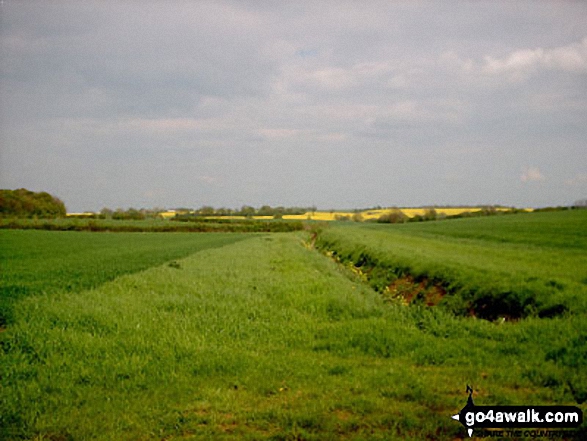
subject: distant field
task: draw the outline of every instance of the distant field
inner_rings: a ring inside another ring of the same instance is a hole
[[[422,216],[430,209],[426,208],[384,208],[382,209],[365,210],[356,212],[352,211],[322,211],[310,212],[300,215],[284,215],[283,219],[294,220],[334,221],[342,218],[351,218],[358,213],[364,221],[377,219],[381,216],[398,210],[410,218],[418,215]],[[465,207],[461,208],[443,207],[434,207],[434,210],[441,215],[452,216],[461,214],[467,212],[473,213],[481,211],[483,207]],[[498,208],[497,211],[509,211],[505,208]]]
[[[580,266],[565,271],[571,253],[582,264],[585,218],[573,213],[538,214],[400,225],[331,224],[316,236],[305,232],[256,235],[224,234],[97,234],[72,232],[0,231],[2,251],[2,287],[27,286],[11,303],[11,320],[0,334],[0,439],[117,439],[170,440],[225,439],[278,440],[465,439],[464,428],[449,417],[466,403],[466,384],[474,386],[476,404],[574,404],[587,411],[587,334],[585,310],[579,305],[549,319],[533,316],[517,321],[489,321],[453,315],[448,308],[427,308],[415,302],[408,308],[375,291],[363,280],[372,274],[355,270],[342,260],[342,250],[358,246],[349,256],[388,256],[413,271],[457,269],[462,266],[474,277],[499,277],[516,272],[509,267],[524,253],[537,254],[537,266],[532,267],[528,258],[521,265],[538,286],[551,279],[565,286],[557,291],[563,300],[583,293]],[[312,242],[341,246],[341,265],[312,248]],[[494,265],[474,265],[486,252]],[[577,432],[576,440],[587,438],[586,425]],[[546,259],[552,258],[552,269],[546,270]],[[504,264],[495,249],[503,249]]]

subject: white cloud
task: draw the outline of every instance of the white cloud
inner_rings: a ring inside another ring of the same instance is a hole
[[[541,181],[545,179],[541,172],[540,172],[539,168],[530,166],[531,167],[524,167],[522,171],[522,174],[520,178],[522,182],[532,182]]]
[[[282,64],[281,73],[273,82],[273,91],[282,94],[302,91],[313,94],[317,92],[338,93],[351,93],[357,90],[375,89],[379,90],[405,88],[409,83],[410,72],[403,70],[401,66],[396,66],[392,60],[384,60],[376,62],[360,62],[347,66],[334,65],[324,60],[300,61],[294,58],[293,62]]]
[[[566,46],[549,49],[541,48],[517,50],[502,58],[495,58],[491,56],[485,56],[482,71],[488,74],[508,74],[519,75],[528,73],[538,69],[550,69],[571,72],[578,72],[583,73],[587,72],[587,36],[580,42],[571,44]]]
[[[437,60],[437,67],[448,73],[460,74],[471,84],[490,86],[495,79],[500,81],[504,78],[516,82],[527,79],[530,75],[545,71],[581,74],[587,73],[587,36],[580,41],[564,46],[549,48],[538,47],[534,48],[523,48],[511,51],[502,56],[486,55],[480,57],[462,56],[453,50],[443,52]]]

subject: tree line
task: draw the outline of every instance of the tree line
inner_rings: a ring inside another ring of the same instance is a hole
[[[256,216],[270,216],[277,219],[281,218],[285,215],[291,215],[304,214],[307,212],[314,212],[318,209],[314,206],[310,207],[273,207],[266,205],[256,208],[248,205],[244,205],[240,208],[235,209],[227,208],[216,208],[206,205],[196,209],[184,208],[178,208],[171,210],[175,212],[177,217],[208,217],[241,216],[249,218]],[[156,218],[160,217],[160,214],[169,210],[155,208],[153,209],[140,209],[130,208],[126,210],[120,208],[115,210],[107,208],[103,208],[99,213],[82,215],[82,217],[100,219],[127,220],[142,220]]]
[[[284,215],[298,215],[316,211],[317,207],[313,206],[309,207],[286,207],[280,206],[276,207],[272,207],[268,205],[264,205],[259,208],[257,208],[247,205],[243,205],[240,209],[220,208],[217,209],[211,206],[204,206],[193,211],[193,214],[197,216],[242,216],[246,217],[259,216],[271,216],[276,218],[280,218]]]

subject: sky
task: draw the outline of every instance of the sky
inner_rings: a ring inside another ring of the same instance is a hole
[[[0,9],[0,188],[46,191],[62,199],[70,212],[108,208],[240,207],[246,205],[316,206],[322,209],[398,206],[499,204],[520,207],[566,205],[587,197],[587,2],[581,1],[268,1],[69,1],[1,0]]]

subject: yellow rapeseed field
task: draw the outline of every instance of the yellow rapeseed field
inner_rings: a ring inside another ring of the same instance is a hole
[[[347,211],[334,211],[332,212],[321,211],[309,212],[299,215],[284,215],[283,219],[298,220],[335,221],[339,217],[345,217],[352,218],[355,213]],[[360,212],[362,220],[367,220],[376,219],[383,215],[399,210],[404,214],[411,218],[418,215],[424,215],[429,208],[383,208],[381,209],[373,209]],[[477,212],[483,209],[482,207],[462,207],[458,208],[448,207],[434,207],[435,213],[451,216],[460,214],[464,212]],[[508,208],[497,208],[498,211],[508,211]]]
[[[354,213],[352,212],[341,212],[335,211],[331,212],[318,211],[314,212],[308,212],[304,214],[300,215],[284,215],[282,219],[295,220],[306,220],[329,221],[333,221],[337,219],[337,217],[352,217]]]
[[[464,212],[476,212],[481,210],[481,207],[471,208],[470,206],[465,208],[433,208],[439,214],[443,214],[448,216],[460,214]],[[401,211],[407,216],[411,218],[418,215],[423,216],[429,208],[402,208]]]
[[[176,214],[176,212],[168,212],[170,211],[166,212],[159,213],[159,216],[163,217],[164,219],[168,219],[174,217]]]

